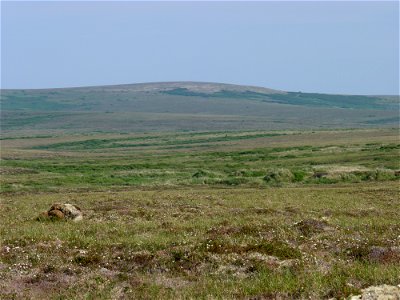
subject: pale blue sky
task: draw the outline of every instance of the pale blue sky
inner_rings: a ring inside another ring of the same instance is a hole
[[[196,81],[219,82],[254,85],[292,91],[361,94],[399,94],[399,5],[397,1],[387,2],[322,2],[96,2],[6,2],[2,1],[1,57],[1,78],[2,88],[42,88],[168,81]]]

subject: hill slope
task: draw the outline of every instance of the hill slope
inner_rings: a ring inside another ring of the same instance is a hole
[[[213,130],[312,128],[382,126],[395,126],[398,122],[398,96],[383,96],[337,95],[280,91],[259,87],[214,83],[190,82],[165,82],[137,84],[51,89],[23,90],[1,90],[2,126],[3,131],[28,130],[119,131],[176,130]]]

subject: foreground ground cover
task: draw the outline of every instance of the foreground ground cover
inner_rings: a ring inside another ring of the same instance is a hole
[[[106,299],[115,298],[172,299],[205,298],[266,299],[270,298],[297,299],[344,298],[372,285],[386,284],[397,285],[400,281],[399,145],[397,129],[371,129],[373,130],[167,133],[157,134],[109,134],[46,136],[31,137],[22,135],[2,139],[0,223],[0,298],[79,298]],[[82,222],[36,220],[37,216],[56,202],[77,204],[84,213]]]
[[[220,189],[212,188],[143,190],[76,193],[49,193],[9,195],[3,197],[1,211],[1,297],[68,298],[108,298],[121,296],[147,298],[200,298],[204,297],[241,298],[253,297],[314,298],[344,297],[358,292],[362,288],[383,283],[397,285],[400,278],[398,184],[384,182],[372,186],[368,184],[339,187],[324,186],[288,188],[244,189],[246,188]],[[35,216],[55,202],[73,202],[84,210],[84,220],[80,223],[44,221],[36,221]]]

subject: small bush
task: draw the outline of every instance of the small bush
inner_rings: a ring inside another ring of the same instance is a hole
[[[269,183],[273,183],[290,182],[294,180],[294,176],[292,172],[290,170],[286,169],[271,169],[273,170],[269,170],[263,179],[265,181]]]
[[[393,170],[381,169],[377,169],[376,172],[376,180],[380,181],[391,180],[396,178],[395,173]]]
[[[368,181],[375,181],[375,180],[379,181],[383,181],[396,179],[396,176],[395,171],[386,169],[378,169],[370,171],[356,173],[360,176],[361,180]]]
[[[360,177],[356,175],[353,173],[343,173],[341,174],[340,175],[340,179],[345,182],[352,182],[354,183],[359,182],[361,181]]]
[[[207,176],[207,172],[203,171],[204,170],[200,170],[196,172],[191,176],[194,178],[198,178],[205,177]]]
[[[293,181],[295,182],[299,182],[303,181],[306,175],[306,172],[299,170],[298,171],[294,171],[292,172],[293,174]]]

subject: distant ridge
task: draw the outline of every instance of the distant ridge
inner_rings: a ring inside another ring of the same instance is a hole
[[[23,90],[28,91],[57,90],[78,89],[82,90],[93,89],[120,89],[140,92],[141,91],[161,91],[178,88],[185,88],[191,91],[200,92],[209,92],[207,93],[217,92],[222,90],[237,91],[250,91],[268,94],[273,93],[286,93],[286,92],[279,90],[256,86],[246,85],[241,85],[225,83],[202,82],[188,81],[174,81],[172,82],[159,82],[137,83],[120,84],[87,86],[46,88],[30,89],[2,89],[2,91],[10,91]]]
[[[389,96],[337,95],[317,93],[289,92],[254,86],[219,83],[187,81],[189,82],[157,82],[69,88],[1,90],[1,96],[2,130],[8,130],[22,128],[33,128],[57,130],[61,128],[78,130],[126,131],[135,130],[215,130],[266,129],[335,128],[382,127],[398,126],[399,96]]]

